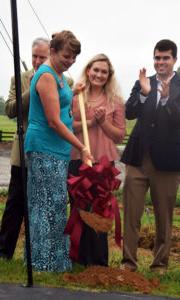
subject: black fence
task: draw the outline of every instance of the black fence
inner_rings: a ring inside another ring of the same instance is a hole
[[[126,134],[121,144],[124,145],[126,145],[128,141],[129,137],[129,134]]]
[[[13,141],[15,133],[16,132],[1,131],[0,129],[0,142]]]

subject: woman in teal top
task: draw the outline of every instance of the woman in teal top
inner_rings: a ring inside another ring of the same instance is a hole
[[[70,156],[71,145],[57,133],[54,129],[49,126],[41,101],[40,97],[36,89],[36,85],[38,81],[42,74],[47,73],[52,74],[56,83],[58,94],[59,100],[59,104],[61,108],[59,117],[63,123],[67,126],[70,131],[72,131],[71,103],[73,94],[63,74],[62,75],[62,80],[60,80],[58,76],[54,70],[50,66],[43,64],[36,73],[33,78],[30,87],[31,103],[29,111],[28,129],[27,131],[25,145],[26,152],[41,152],[54,155],[58,158],[62,159],[69,160]]]
[[[76,57],[80,52],[80,43],[71,31],[63,31],[54,35],[50,44],[50,57],[38,70],[35,74],[32,80],[30,90],[30,99],[29,122],[25,140],[25,152],[27,153],[28,171],[28,180],[27,185],[28,203],[32,257],[32,265],[35,270],[40,271],[55,271],[62,272],[71,269],[71,262],[69,258],[69,244],[68,237],[63,233],[66,223],[66,214],[67,204],[66,200],[67,190],[66,184],[67,176],[67,170],[70,157],[71,145],[75,146],[81,153],[82,160],[86,163],[87,160],[92,158],[86,148],[75,136],[72,132],[72,123],[71,110],[72,92],[67,83],[63,74],[75,61]]]

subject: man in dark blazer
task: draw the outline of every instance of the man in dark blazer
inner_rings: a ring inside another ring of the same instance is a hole
[[[149,188],[154,211],[156,227],[156,232],[154,250],[154,259],[150,267],[151,270],[163,272],[167,270],[170,250],[173,213],[173,209],[175,205],[180,173],[180,78],[173,69],[177,59],[177,47],[175,43],[169,40],[161,40],[156,45],[154,49],[154,66],[156,73],[154,76],[147,78],[145,69],[140,70],[139,79],[135,84],[126,105],[126,118],[130,120],[137,119],[136,123],[122,157],[122,162],[126,164],[126,176],[124,188],[124,221],[123,254],[122,263],[124,268],[127,268],[133,271],[137,269],[137,251],[141,218],[144,210],[145,196]]]

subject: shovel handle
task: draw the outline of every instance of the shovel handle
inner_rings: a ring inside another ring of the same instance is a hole
[[[78,96],[79,104],[81,118],[82,126],[83,135],[84,143],[90,153],[90,146],[88,132],[87,123],[86,118],[84,102],[83,97],[82,91]],[[92,161],[90,160],[88,160],[87,163],[90,166],[92,166]]]

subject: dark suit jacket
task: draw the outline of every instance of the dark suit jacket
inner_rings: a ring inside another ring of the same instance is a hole
[[[149,152],[152,162],[156,169],[164,171],[180,171],[180,77],[176,73],[170,84],[170,93],[169,98],[165,106],[156,107],[157,103],[157,83],[156,76],[150,76],[151,90],[144,104],[140,102],[140,86],[139,81],[136,82],[133,88],[129,99],[126,104],[126,118],[130,120],[137,119],[136,123],[123,154],[121,161],[132,166],[141,166],[143,157],[145,153]]]

